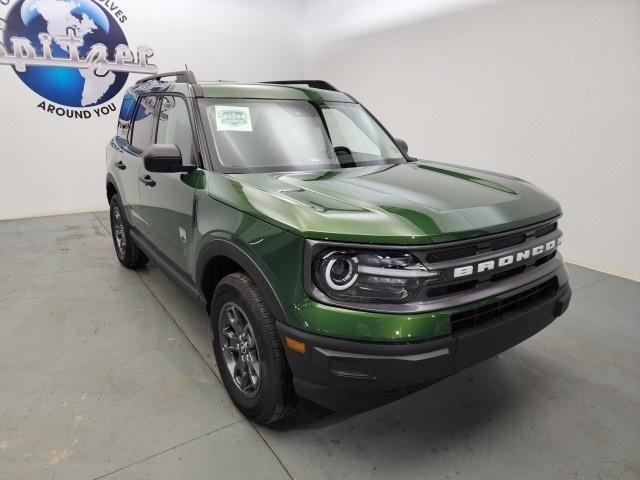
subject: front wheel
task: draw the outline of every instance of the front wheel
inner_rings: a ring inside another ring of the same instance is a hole
[[[297,401],[293,388],[290,373],[283,348],[273,318],[255,285],[245,273],[233,273],[222,279],[215,291],[211,309],[211,320],[213,335],[213,347],[218,368],[227,391],[235,405],[244,415],[258,423],[265,424],[278,422],[290,415]]]

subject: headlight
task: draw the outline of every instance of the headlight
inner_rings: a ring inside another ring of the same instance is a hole
[[[413,300],[420,291],[427,280],[436,277],[437,273],[431,272],[410,253],[373,251],[325,250],[316,256],[313,265],[313,280],[317,287],[325,294],[334,299],[369,302],[405,302]]]

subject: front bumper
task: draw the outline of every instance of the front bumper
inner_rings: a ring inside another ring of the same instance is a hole
[[[297,394],[333,410],[342,411],[360,411],[389,402],[440,380],[474,364],[491,357],[525,340],[545,327],[568,308],[572,291],[567,283],[563,283],[555,294],[537,303],[506,313],[490,323],[434,340],[404,344],[375,343],[332,338],[313,334],[278,323],[278,328],[283,341],[285,336],[304,343],[307,347],[304,354],[286,349],[288,359],[293,375],[294,386]]]

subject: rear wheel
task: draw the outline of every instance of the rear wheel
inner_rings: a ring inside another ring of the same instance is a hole
[[[143,267],[148,262],[148,258],[144,254],[133,241],[129,233],[129,226],[125,217],[121,199],[118,194],[112,196],[110,203],[110,215],[112,236],[116,252],[118,259],[122,265],[128,268],[135,269]]]
[[[232,273],[221,280],[215,291],[211,309],[211,319],[213,335],[213,347],[219,371],[226,389],[237,408],[246,416],[258,423],[267,424],[281,421],[290,415],[297,402],[284,350],[275,325],[275,321],[255,285],[245,273]]]

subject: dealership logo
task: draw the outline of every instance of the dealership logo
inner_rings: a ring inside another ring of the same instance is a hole
[[[72,118],[88,118],[106,115],[116,110],[115,104],[110,101],[122,90],[130,73],[145,74],[155,74],[158,67],[149,61],[155,52],[145,45],[134,49],[130,48],[121,26],[127,19],[126,14],[111,0],[18,0],[11,5],[5,20],[0,19],[0,64],[11,67],[23,83],[44,99],[37,106],[44,111]],[[10,3],[6,0],[0,0],[0,5]]]

